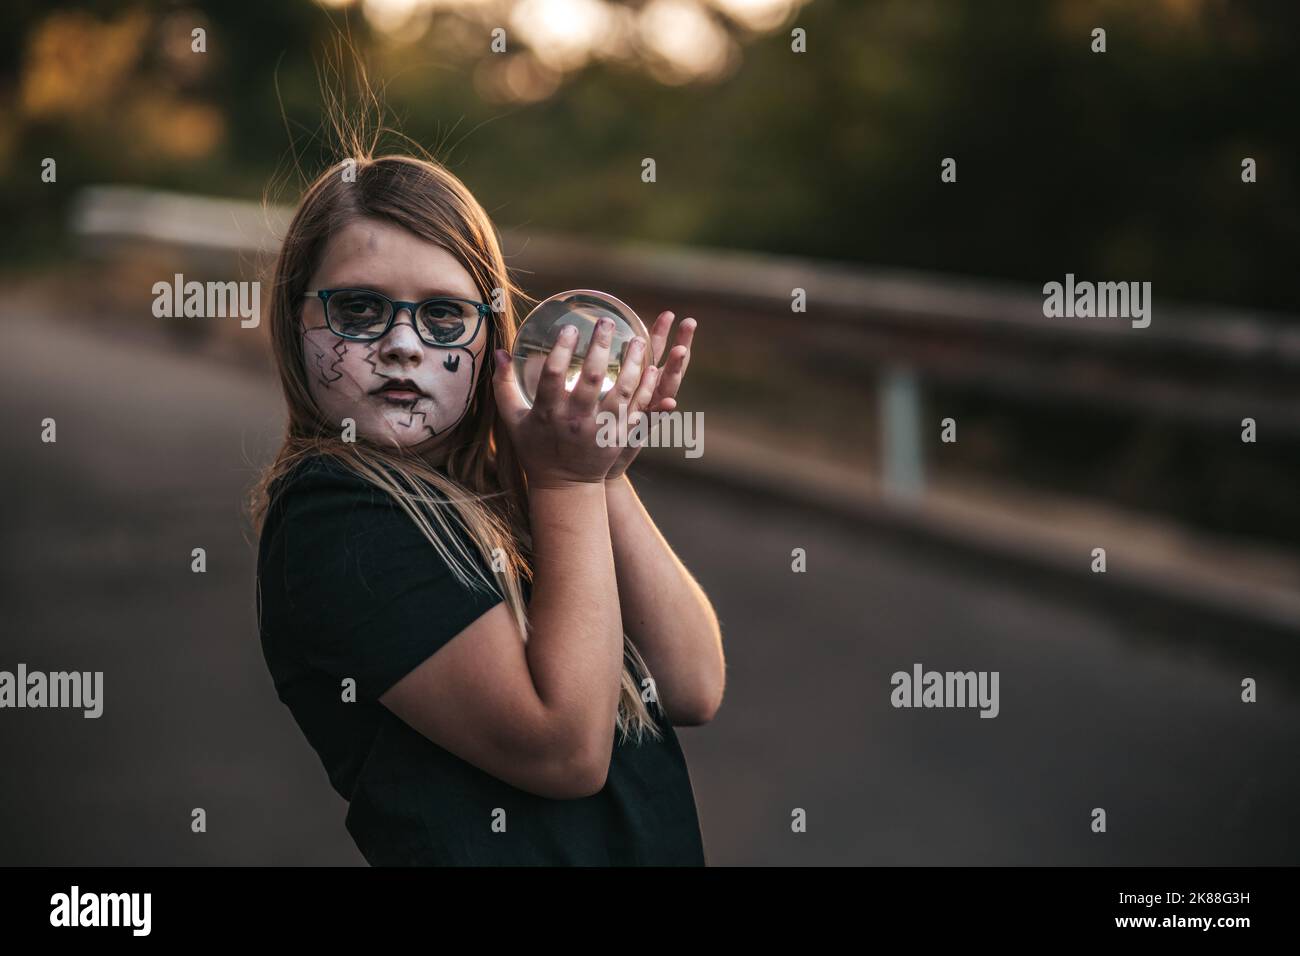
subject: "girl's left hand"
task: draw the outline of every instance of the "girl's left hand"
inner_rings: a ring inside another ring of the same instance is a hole
[[[662,368],[656,368],[664,352],[675,315],[670,311],[663,311],[657,318],[649,331],[652,361],[647,363],[642,380],[643,386],[653,382],[654,390],[651,399],[640,407],[643,413],[674,410],[677,405],[676,395],[690,360],[690,348],[697,325],[695,318],[687,317],[678,327],[675,342]],[[639,452],[641,446],[627,445],[606,476],[606,481],[612,481],[621,477]]]

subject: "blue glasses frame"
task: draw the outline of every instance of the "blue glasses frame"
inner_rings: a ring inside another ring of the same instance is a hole
[[[492,310],[489,304],[473,300],[449,296],[435,296],[418,302],[395,300],[371,289],[348,287],[304,292],[304,298],[320,298],[327,325],[330,331],[342,338],[354,341],[376,341],[386,336],[393,327],[400,312],[405,310],[410,313],[412,326],[420,340],[431,347],[444,349],[461,348],[475,339],[484,319]],[[332,295],[345,292],[365,293],[381,299],[391,307],[389,317],[383,331],[372,335],[357,335],[339,331],[332,322],[328,301]],[[473,305],[477,312],[477,322],[472,331],[464,341],[458,344],[449,344],[430,340],[425,337],[415,319],[419,309],[426,304],[440,301],[452,301]]]

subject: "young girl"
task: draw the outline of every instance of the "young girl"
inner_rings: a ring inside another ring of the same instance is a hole
[[[601,399],[612,330],[597,327],[576,386],[564,390],[575,339],[562,337],[548,357],[532,409],[517,394],[508,352],[517,328],[516,297],[493,224],[467,188],[445,168],[429,160],[388,156],[357,159],[354,178],[335,167],[309,186],[284,239],[276,267],[268,324],[290,419],[285,443],[255,492],[254,518],[259,527],[258,603],[262,648],[277,691],[322,761],[335,790],[349,802],[345,826],[370,864],[704,865],[705,860],[690,778],[673,726],[711,721],[723,695],[724,663],[718,622],[707,598],[656,529],[624,473],[638,448],[600,446],[596,415],[627,403],[629,416],[674,408],[696,323],[687,318],[660,370],[674,314],[660,314],[647,342],[632,343],[614,387]]]

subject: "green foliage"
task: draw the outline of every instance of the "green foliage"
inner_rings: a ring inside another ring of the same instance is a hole
[[[172,9],[192,11],[209,24],[210,68],[196,81],[177,81],[154,48],[146,45],[113,111],[30,120],[14,110],[0,200],[8,209],[57,217],[60,202],[78,182],[139,182],[196,192],[260,197],[269,178],[294,166],[295,151],[309,173],[333,157],[320,135],[319,63],[341,27],[368,56],[396,121],[468,182],[499,222],[594,235],[737,247],[1036,282],[1066,273],[1154,279],[1164,298],[1199,299],[1292,310],[1295,298],[1285,283],[1297,243],[1297,128],[1291,96],[1300,28],[1300,6],[1288,2],[1144,4],[1062,1],[1026,4],[893,0],[877,3],[817,0],[768,36],[740,36],[740,67],[721,81],[674,87],[626,64],[589,66],[565,78],[554,95],[533,104],[486,101],[479,80],[491,68],[487,27],[477,23],[466,35],[483,39],[477,49],[437,18],[424,36],[374,37],[358,15],[323,10],[304,0],[242,4],[207,1],[189,6],[142,5],[156,20]],[[187,158],[150,153],[112,135],[114,121],[133,117],[132,101],[161,91],[218,110],[222,135],[207,155]],[[74,5],[108,21],[130,5],[18,3],[6,14],[3,96],[19,96],[26,44],[43,22]],[[60,156],[60,188],[38,189],[39,157]],[[938,164],[945,155],[958,159],[958,183],[941,184]],[[808,31],[808,53],[791,53],[789,31],[795,23]],[[1245,155],[1259,162],[1259,183],[1242,184],[1239,164]],[[1090,29],[1107,28],[1108,52],[1090,53]],[[642,158],[656,159],[659,182],[641,183]],[[28,237],[9,233],[7,247],[29,247]]]

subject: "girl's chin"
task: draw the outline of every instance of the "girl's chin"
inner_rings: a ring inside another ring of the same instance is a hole
[[[413,409],[408,406],[386,409],[378,416],[370,420],[369,427],[359,429],[366,439],[377,444],[400,448],[408,451],[424,453],[441,445],[456,423],[439,428],[436,435],[431,432],[441,424],[431,414],[435,407],[429,402],[429,413],[421,412],[418,407]]]
[[[430,431],[433,426],[432,419],[417,412],[412,416],[410,412],[403,410],[398,414],[385,416],[385,429],[387,442],[411,451],[423,451],[437,446],[445,435],[440,431],[436,436]]]

